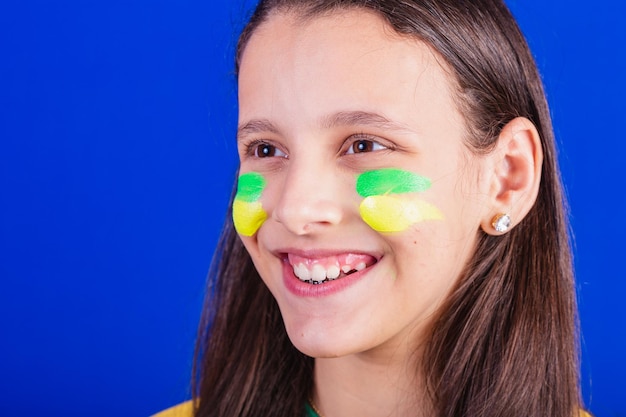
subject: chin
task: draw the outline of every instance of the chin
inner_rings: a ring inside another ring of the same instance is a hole
[[[287,334],[294,347],[304,354],[314,358],[335,358],[345,356],[354,353],[360,349],[354,344],[355,341],[353,337],[345,337],[353,333],[346,329],[330,329],[325,324],[317,325],[309,324],[305,326],[299,325],[290,325],[286,323]]]
[[[324,358],[337,358],[345,356],[351,353],[349,350],[338,350],[336,345],[329,346],[329,343],[324,343],[310,342],[301,340],[297,340],[297,343],[293,343],[293,339],[291,339],[294,346],[297,350],[306,355],[310,357],[319,359]]]

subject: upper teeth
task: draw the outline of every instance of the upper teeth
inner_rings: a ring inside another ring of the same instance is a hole
[[[294,274],[302,281],[308,281],[321,282],[327,279],[332,280],[337,279],[340,275],[342,271],[346,274],[353,270],[360,271],[366,268],[366,262],[360,262],[353,266],[336,264],[325,267],[318,263],[314,264],[310,269],[303,263],[293,265]]]

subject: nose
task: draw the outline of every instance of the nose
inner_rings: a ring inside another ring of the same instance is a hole
[[[330,226],[339,224],[342,220],[343,215],[342,202],[340,184],[332,170],[309,166],[292,164],[286,171],[283,186],[279,193],[280,197],[272,213],[272,218],[296,235],[305,235],[321,231]]]

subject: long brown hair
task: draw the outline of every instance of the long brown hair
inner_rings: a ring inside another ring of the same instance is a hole
[[[539,74],[524,37],[506,6],[499,0],[261,0],[239,40],[236,67],[251,35],[274,13],[292,13],[304,19],[351,8],[365,8],[383,17],[398,33],[424,41],[445,60],[457,89],[456,97],[467,126],[467,146],[475,153],[490,152],[502,128],[514,118],[522,115],[534,123],[541,137],[544,158],[540,188],[536,203],[521,223],[504,236],[493,237],[479,231],[477,250],[436,318],[422,362],[426,383],[438,416],[454,417],[523,416],[571,417],[579,405],[578,363],[576,305],[566,218],[550,116]],[[229,213],[210,273],[206,301],[197,344],[193,388],[197,416],[300,416],[312,386],[313,360],[297,351],[288,340],[276,303],[255,270],[250,259],[234,231]]]

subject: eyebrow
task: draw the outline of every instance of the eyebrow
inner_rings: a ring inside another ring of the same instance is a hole
[[[366,126],[376,128],[383,130],[405,131],[409,130],[400,124],[392,121],[380,114],[366,111],[342,111],[333,114],[322,119],[321,127],[329,129],[340,126]]]
[[[330,115],[323,117],[320,124],[323,129],[329,129],[342,126],[366,126],[382,130],[389,131],[409,132],[408,128],[377,113],[362,111],[341,111]],[[279,129],[270,121],[266,119],[253,119],[239,126],[237,132],[237,138],[239,139],[246,135],[258,133],[270,133],[279,134]]]
[[[266,119],[255,119],[247,122],[239,126],[237,130],[237,140],[241,139],[244,135],[259,133],[271,133],[278,134],[279,132],[278,128],[270,121]]]

